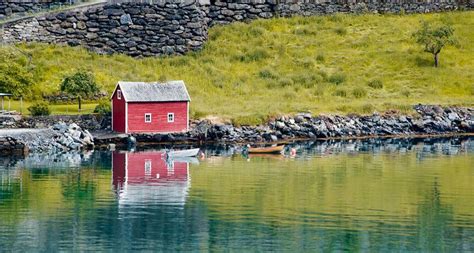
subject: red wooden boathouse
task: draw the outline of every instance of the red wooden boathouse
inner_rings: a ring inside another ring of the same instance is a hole
[[[183,81],[172,81],[164,83],[127,82],[119,81],[111,97],[112,102],[112,130],[117,132],[126,133],[160,133],[183,132],[188,131],[189,125],[189,106],[190,98],[185,85]]]

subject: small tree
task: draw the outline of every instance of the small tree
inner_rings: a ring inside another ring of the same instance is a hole
[[[77,97],[78,101],[78,106],[80,112],[81,109],[81,98],[86,98],[92,96],[96,94],[100,91],[98,86],[92,73],[84,71],[79,71],[70,76],[66,76],[62,82],[60,86],[61,91],[62,91]]]
[[[442,48],[446,45],[452,45],[456,43],[454,36],[454,30],[451,26],[447,25],[438,25],[436,26],[423,21],[421,28],[416,32],[413,35],[416,40],[416,42],[424,46],[424,51],[433,54],[434,58],[434,64],[437,68],[439,64],[439,54]]]
[[[14,97],[27,96],[31,95],[31,87],[33,83],[33,77],[32,72],[27,63],[20,58],[18,59],[13,55],[6,52],[0,51],[0,93],[11,93]]]

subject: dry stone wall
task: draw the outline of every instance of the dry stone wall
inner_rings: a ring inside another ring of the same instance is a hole
[[[58,6],[69,3],[65,0],[0,0],[0,20],[7,18],[11,16],[19,15],[19,16],[23,15],[27,13],[35,12],[46,9],[49,9],[53,7]]]
[[[225,24],[237,21],[245,21],[261,18],[284,17],[296,15],[310,16],[340,12],[415,13],[420,13],[451,10],[470,9],[474,6],[474,0],[374,0],[370,1],[350,0],[236,0],[232,1],[198,0],[109,0],[109,4],[101,4],[71,11],[48,14],[44,16],[27,18],[13,22],[9,22],[0,27],[0,34],[3,43],[31,42],[31,41],[66,44],[73,46],[80,45],[93,51],[105,54],[122,53],[134,56],[149,56],[179,54],[201,49],[207,39],[207,33],[208,27],[218,24]]]
[[[370,1],[364,0],[266,0],[241,0],[225,1],[214,1],[203,5],[210,20],[210,25],[219,24],[225,24],[237,21],[244,21],[259,18],[286,17],[297,15],[305,16],[331,14],[334,13],[363,13],[367,12],[376,13],[422,13],[466,9],[471,9],[474,5],[474,0],[426,0],[422,1],[412,0],[374,0]]]
[[[66,44],[73,46],[81,45],[93,51],[106,54],[117,53],[123,53],[133,56],[146,56],[159,55],[182,54],[188,51],[200,49],[207,38],[207,25],[204,12],[194,2],[182,3],[177,4],[171,1],[158,4],[134,3],[108,4],[85,9],[51,14],[41,17],[22,20],[12,23],[6,24],[1,33],[4,43],[13,43],[21,41],[31,41]]]

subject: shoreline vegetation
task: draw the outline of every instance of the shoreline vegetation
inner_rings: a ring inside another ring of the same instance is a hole
[[[237,125],[261,125],[270,119],[302,112],[346,115],[354,113],[369,115],[376,111],[396,110],[404,114],[414,115],[413,104],[439,104],[445,106],[474,106],[474,48],[470,41],[474,41],[474,11],[426,14],[402,15],[340,15],[309,17],[277,18],[214,27],[209,30],[209,40],[203,50],[183,56],[175,56],[151,58],[134,58],[123,55],[98,55],[81,48],[33,43],[0,47],[0,69],[8,75],[11,66],[18,69],[19,78],[30,81],[29,96],[24,98],[25,103],[41,100],[42,96],[57,93],[62,80],[65,76],[82,69],[91,71],[103,90],[110,93],[118,80],[162,81],[171,80],[185,80],[192,99],[191,114],[192,119],[216,118]],[[452,25],[458,43],[442,50],[439,68],[434,68],[430,57],[412,37],[413,32],[420,27],[422,21],[440,22]],[[52,114],[72,114],[78,112],[75,104],[53,104]],[[96,104],[88,104],[82,113],[88,113]],[[12,108],[18,111],[19,103],[12,100]],[[24,104],[23,113],[27,111]]]

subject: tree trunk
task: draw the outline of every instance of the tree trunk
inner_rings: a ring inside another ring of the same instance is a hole
[[[81,110],[81,98],[82,97],[78,96],[78,109],[79,113]]]
[[[438,67],[439,65],[439,53],[435,53],[434,56],[434,61],[435,67]]]

